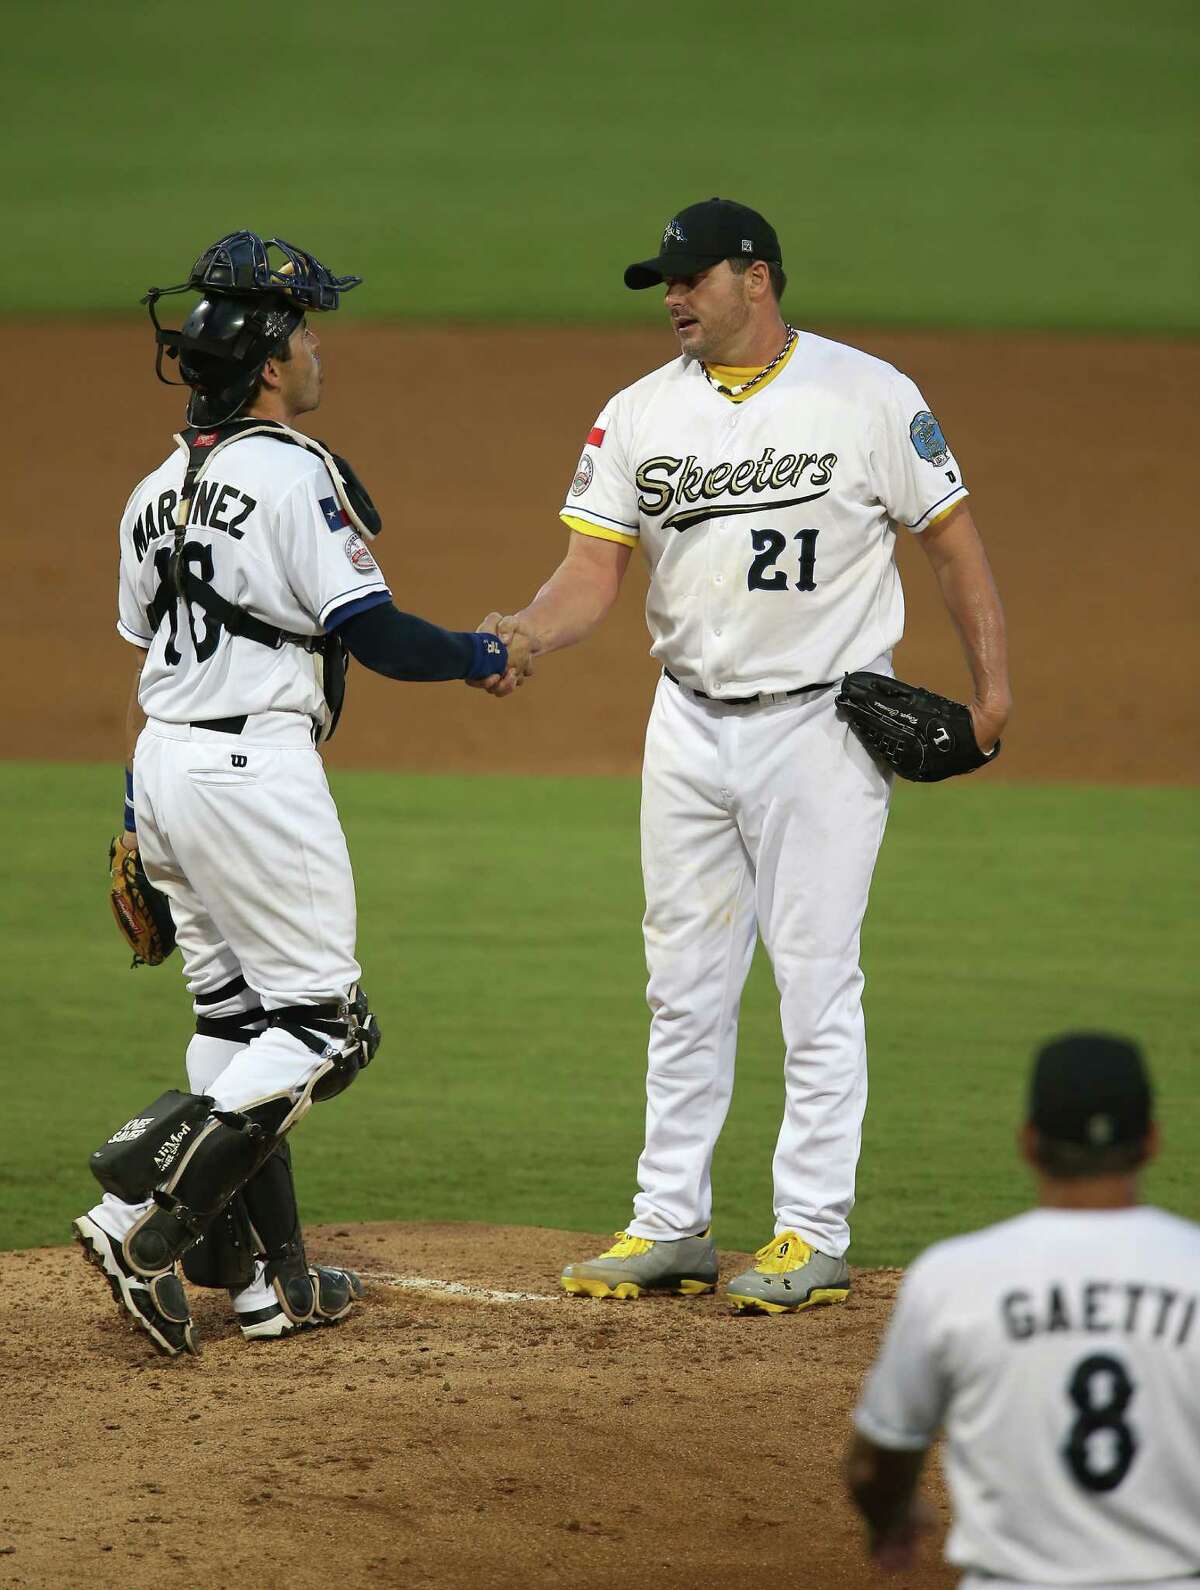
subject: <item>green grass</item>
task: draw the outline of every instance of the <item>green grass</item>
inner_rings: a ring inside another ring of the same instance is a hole
[[[0,78],[0,175],[9,244],[0,260],[0,313],[11,314],[131,310],[146,284],[177,281],[204,244],[239,225],[283,233],[368,282],[349,302],[356,314],[486,319],[621,320],[654,315],[657,295],[625,292],[619,270],[652,250],[672,210],[716,192],[743,198],[777,221],[792,281],[789,306],[802,319],[921,324],[1198,329],[1195,106],[1200,37],[1193,0],[1008,0],[929,0],[917,8],[876,0],[843,7],[771,0],[749,7],[695,0],[684,11],[621,0],[569,7],[543,0],[425,5],[409,0],[297,0],[282,10],[211,0],[195,14],[149,0],[8,0]]]
[[[312,1114],[294,1139],[304,1210],[309,1220],[458,1219],[610,1230],[626,1219],[641,1131],[645,1027],[635,784],[617,779],[456,779],[339,772],[333,782],[359,872],[361,960],[386,1039],[374,1068],[344,1097]],[[858,1263],[901,1263],[932,1239],[1018,1211],[1029,1193],[1012,1148],[1032,1045],[1049,1032],[1084,1023],[1127,1030],[1147,1043],[1157,1078],[1167,1148],[1148,1192],[1173,1208],[1200,1217],[1200,1127],[1194,1013],[1185,996],[1195,970],[1195,795],[1189,791],[988,785],[984,780],[898,793],[873,895],[865,946],[872,1080],[853,1253]],[[93,1192],[86,1153],[161,1088],[179,1084],[190,1019],[175,960],[162,970],[129,973],[104,903],[105,844],[120,792],[117,768],[0,763],[0,789],[23,829],[1,994],[11,1025],[0,1136],[0,1247],[58,1242]],[[739,1083],[716,1161],[717,1239],[728,1248],[757,1246],[771,1231],[769,1163],[781,1107],[781,1045],[769,969],[758,961],[744,1002]]]

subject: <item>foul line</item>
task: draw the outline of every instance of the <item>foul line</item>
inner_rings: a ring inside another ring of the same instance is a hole
[[[363,1270],[358,1272],[364,1280],[373,1281],[399,1289],[433,1292],[500,1303],[533,1302],[556,1302],[560,1299],[556,1295],[500,1290],[469,1286],[462,1283],[418,1276],[405,1276],[384,1272],[374,1272]]]

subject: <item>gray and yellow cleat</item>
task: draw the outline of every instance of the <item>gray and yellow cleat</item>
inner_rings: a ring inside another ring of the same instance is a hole
[[[674,1240],[649,1240],[618,1231],[614,1246],[596,1258],[566,1266],[559,1281],[566,1293],[597,1298],[637,1299],[644,1291],[666,1291],[681,1295],[697,1295],[714,1290],[718,1279],[718,1258],[708,1230],[698,1235]]]
[[[726,1289],[736,1313],[758,1311],[768,1313],[796,1312],[819,1305],[844,1302],[850,1290],[850,1273],[846,1260],[821,1253],[792,1231],[781,1232],[755,1254],[755,1266],[731,1280]]]
[[[73,1233],[87,1260],[104,1275],[115,1302],[134,1323],[148,1334],[158,1351],[168,1357],[199,1353],[183,1285],[174,1267],[154,1276],[143,1276],[133,1271],[124,1258],[121,1244],[85,1215],[73,1221]]]

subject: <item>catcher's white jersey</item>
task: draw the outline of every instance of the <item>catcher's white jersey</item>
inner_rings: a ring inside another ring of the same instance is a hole
[[[595,423],[561,513],[583,531],[642,547],[651,573],[646,609],[653,655],[681,680],[719,699],[786,690],[836,678],[890,652],[903,631],[903,599],[893,551],[897,524],[919,532],[967,495],[959,466],[915,384],[893,367],[859,350],[802,332],[786,362],[761,390],[735,404],[710,385],[699,362],[682,356],[614,396]]]
[[[315,636],[390,596],[387,584],[370,550],[349,524],[322,459],[300,447],[254,434],[229,444],[215,459],[197,488],[187,529],[185,555],[189,568],[226,598],[272,626]],[[322,717],[325,705],[316,659],[297,645],[285,644],[274,650],[246,637],[228,635],[196,605],[188,612],[178,601],[154,633],[146,614],[166,574],[173,541],[174,516],[188,457],[181,447],[134,489],[120,526],[119,633],[148,652],[141,678],[140,703],[149,718],[178,723],[277,710]]]
[[[878,1446],[919,1449],[945,1424],[945,1466],[956,1518],[945,1550],[948,1561],[971,1571],[963,1583],[972,1586],[989,1575],[1021,1585],[1109,1587],[1173,1583],[1200,1572],[1200,1227],[1157,1208],[1141,1207],[1110,1211],[1040,1210],[928,1249],[907,1274],[881,1350],[854,1416],[858,1429]]]

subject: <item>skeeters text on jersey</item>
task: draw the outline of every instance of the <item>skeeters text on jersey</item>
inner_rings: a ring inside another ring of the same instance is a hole
[[[681,679],[718,698],[792,689],[862,667],[891,650],[902,634],[904,607],[893,551],[897,524],[920,533],[967,495],[959,466],[917,387],[894,367],[853,348],[802,332],[786,362],[762,389],[735,404],[712,388],[696,360],[680,357],[616,395],[591,430],[561,514],[574,529],[642,548],[651,572],[646,608],[653,655]]]

